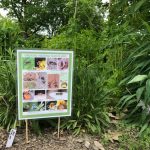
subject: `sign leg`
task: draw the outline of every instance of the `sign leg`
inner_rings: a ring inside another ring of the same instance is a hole
[[[29,143],[28,132],[28,120],[27,119],[25,120],[26,126],[26,143]]]
[[[58,117],[58,140],[60,137],[60,117]]]

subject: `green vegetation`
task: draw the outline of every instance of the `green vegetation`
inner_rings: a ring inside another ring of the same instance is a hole
[[[136,124],[136,135],[142,136],[135,141],[138,142],[144,138],[140,144],[142,150],[148,148],[143,146],[149,141],[148,134],[149,134],[150,108],[150,63],[149,59],[150,45],[150,27],[149,20],[150,14],[149,12],[150,2],[146,0],[117,0],[111,0],[111,3],[103,3],[98,0],[83,0],[72,2],[71,0],[55,1],[52,5],[50,0],[44,1],[29,1],[25,0],[21,3],[17,1],[0,1],[0,7],[9,10],[9,18],[0,18],[0,93],[0,124],[8,129],[15,125],[17,116],[16,109],[16,80],[15,47],[58,49],[73,49],[75,53],[74,84],[73,87],[73,115],[68,118],[64,118],[62,128],[72,131],[76,135],[84,131],[96,134],[104,132],[104,134],[111,125],[109,113],[116,115],[124,113],[124,118],[121,119],[128,121],[122,124],[127,127],[133,123]],[[123,144],[119,149],[137,149],[137,143],[133,143],[133,148],[126,147],[126,143],[132,143],[129,139],[128,135],[124,134],[121,139]],[[31,123],[39,132],[40,126],[40,121]],[[47,35],[40,34],[42,30],[47,30]],[[55,126],[55,119],[50,124]],[[31,64],[28,68],[32,67],[32,60],[29,60]],[[105,15],[107,11],[108,15],[106,19]],[[146,136],[142,135],[147,132]],[[16,5],[19,6],[16,10]]]
[[[138,125],[131,123],[132,124],[127,124],[127,123],[123,121],[118,121],[116,125],[112,124],[111,129],[111,133],[110,131],[106,133],[102,136],[100,140],[103,144],[106,149],[113,148],[113,149],[122,150],[149,150],[150,148],[150,143],[149,145],[150,140],[149,136],[150,132],[148,128],[141,137],[137,136],[137,132],[139,132],[139,127],[136,126]],[[112,136],[109,135],[113,134],[112,135]]]

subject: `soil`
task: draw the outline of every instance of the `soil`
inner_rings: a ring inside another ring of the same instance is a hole
[[[11,148],[5,148],[7,140],[9,133],[5,132],[7,131],[3,129],[0,129],[0,150],[6,150],[4,149],[13,150],[85,150],[89,149],[92,150],[97,150],[99,149],[94,146],[94,141],[98,141],[98,137],[93,136],[85,134],[80,136],[76,137],[70,134],[66,133],[61,133],[59,140],[57,137],[57,132],[51,131],[51,129],[46,129],[42,135],[38,136],[34,134],[29,132],[29,143],[26,143],[25,140],[25,131],[24,129],[20,130],[17,130],[17,131],[13,145]],[[87,148],[85,145],[86,142],[90,143],[89,147]]]

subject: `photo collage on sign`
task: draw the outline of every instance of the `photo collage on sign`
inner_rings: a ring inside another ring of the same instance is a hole
[[[65,111],[67,110],[68,90],[68,74],[69,70],[68,69],[69,59],[67,58],[61,58],[37,57],[34,58],[30,57],[23,57],[23,77],[22,75],[23,81],[23,91],[22,95],[23,101],[23,112],[36,112],[41,111],[45,112],[49,111],[54,112]]]

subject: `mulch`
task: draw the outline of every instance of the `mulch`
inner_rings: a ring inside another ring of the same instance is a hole
[[[91,143],[89,149],[92,150],[96,150],[92,147],[93,145],[94,140],[97,140],[97,137],[92,137],[94,136],[84,134],[77,137],[73,136],[72,134],[64,133],[61,132],[60,139],[57,138],[57,132],[51,131],[51,129],[46,129],[41,135],[37,136],[37,135],[30,132],[29,133],[29,143],[26,143],[25,140],[25,131],[24,129],[20,130],[17,130],[17,131],[13,144],[11,148],[5,148],[6,146],[7,139],[9,135],[4,129],[0,129],[0,150],[6,150],[4,149],[13,150],[87,150],[87,148],[85,146],[85,141],[89,141]]]

